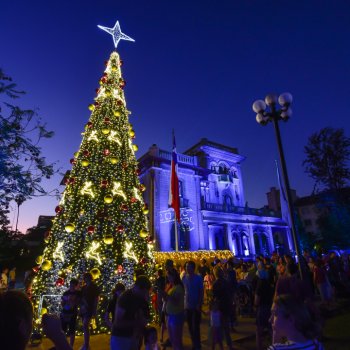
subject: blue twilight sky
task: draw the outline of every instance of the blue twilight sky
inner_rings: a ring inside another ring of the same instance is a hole
[[[123,75],[127,83],[125,90],[128,109],[132,111],[131,122],[135,128],[140,157],[153,142],[166,149],[171,149],[171,128],[175,128],[179,153],[184,151],[203,137],[235,147],[247,158],[242,166],[246,199],[251,207],[260,207],[266,203],[265,193],[277,183],[274,161],[278,156],[272,124],[264,128],[257,124],[251,106],[254,99],[263,98],[269,92],[291,92],[294,98],[293,117],[287,124],[281,125],[281,129],[291,184],[301,196],[312,192],[313,182],[305,175],[301,164],[304,156],[303,149],[309,135],[325,126],[344,127],[350,137],[350,126],[348,113],[350,93],[350,2],[338,0],[321,1],[267,0],[98,0],[24,1],[1,1],[0,42],[0,65],[27,93],[20,105],[26,108],[38,107],[49,128],[55,131],[55,137],[43,144],[45,154],[51,161],[58,160],[64,170],[70,168],[69,160],[79,146],[84,125],[89,119],[88,105],[93,101],[98,81],[104,70],[104,63],[114,48],[111,36],[97,28],[98,23],[111,28],[119,20],[123,32],[135,39],[135,43],[121,41],[118,50],[124,62]],[[57,202],[55,198],[42,198],[25,203],[21,211],[19,227],[23,230],[35,224],[39,215],[52,215]],[[57,177],[47,183],[48,187],[56,187],[61,179]]]

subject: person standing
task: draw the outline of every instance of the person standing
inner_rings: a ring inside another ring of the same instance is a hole
[[[203,280],[204,280],[205,275],[210,273],[210,269],[207,265],[207,263],[206,259],[202,259],[201,262],[201,264],[198,269],[199,274],[202,276]]]
[[[71,279],[69,289],[64,292],[62,296],[61,303],[62,307],[61,316],[60,314],[62,330],[70,337],[70,346],[73,347],[75,339],[76,326],[78,313],[78,306],[80,301],[81,293],[78,289],[79,281],[75,278]]]
[[[233,299],[233,295],[232,290],[228,281],[224,277],[224,273],[222,269],[218,266],[214,268],[214,274],[216,279],[213,285],[213,300],[217,301],[218,307],[219,312],[220,310],[221,316],[221,328],[223,331],[228,349],[232,349],[232,340],[230,334],[230,318],[232,307]]]
[[[254,304],[256,308],[256,350],[263,350],[263,334],[266,329],[270,329],[270,325],[269,321],[271,316],[271,309],[273,301],[273,296],[274,292],[273,287],[271,283],[269,272],[261,262],[258,266],[257,277],[258,277],[255,291]]]
[[[0,283],[0,292],[4,292],[7,291],[8,287],[8,278],[7,273],[8,275],[9,270],[6,266],[2,271]]]
[[[115,311],[117,303],[118,300],[120,296],[125,290],[125,286],[124,284],[119,282],[115,286],[113,290],[113,294],[111,299],[108,303],[107,309],[105,315],[105,321],[108,327],[111,328],[113,324],[115,316]],[[110,320],[110,316],[111,314],[111,318]]]
[[[98,300],[100,292],[97,286],[93,281],[91,273],[84,273],[84,282],[85,284],[82,289],[81,296],[80,313],[82,318],[84,338],[84,344],[81,350],[89,350],[90,332],[90,324],[92,317],[96,316]]]
[[[188,326],[192,342],[192,346],[194,350],[201,350],[200,333],[201,311],[203,300],[203,281],[200,275],[195,274],[195,263],[192,261],[188,261],[186,264],[186,273],[183,278],[182,281],[184,285],[185,293],[185,311],[186,319]]]
[[[169,283],[173,286],[164,294],[165,304],[165,310],[167,315],[168,323],[168,330],[169,336],[172,346],[173,350],[183,350],[183,346],[182,342],[183,336],[184,312],[184,288],[182,283],[178,272],[174,269],[168,271],[167,276]]]
[[[138,350],[141,345],[145,328],[150,319],[149,304],[149,294],[151,287],[151,283],[147,277],[143,275],[137,276],[137,278],[133,287],[121,294],[118,300],[112,329],[111,344],[111,350]]]
[[[9,275],[9,289],[13,289],[15,288],[16,280],[16,267],[14,267],[10,270]]]

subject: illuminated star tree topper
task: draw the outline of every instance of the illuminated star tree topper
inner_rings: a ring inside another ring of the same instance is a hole
[[[105,31],[111,35],[112,35],[114,43],[116,49],[120,40],[126,40],[130,41],[135,42],[135,40],[121,32],[119,21],[116,21],[115,26],[112,28],[105,27],[100,25],[97,27]]]

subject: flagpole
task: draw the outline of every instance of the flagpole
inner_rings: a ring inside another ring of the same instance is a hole
[[[175,209],[174,212],[174,216],[175,232],[175,251],[178,252],[178,247],[179,249],[178,244],[178,223],[176,218]]]

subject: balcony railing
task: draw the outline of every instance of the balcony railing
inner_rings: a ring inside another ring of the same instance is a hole
[[[182,154],[178,154],[178,162],[190,165],[192,165],[197,166],[195,157],[189,156]],[[165,159],[170,160],[171,162],[172,157],[172,153],[170,152],[159,149],[159,157]]]
[[[237,206],[221,204],[213,203],[202,203],[202,209],[205,210],[219,212],[233,213],[237,214],[252,215],[260,216],[275,217],[281,217],[280,213],[267,209],[263,208],[261,209],[245,207],[241,207]]]

